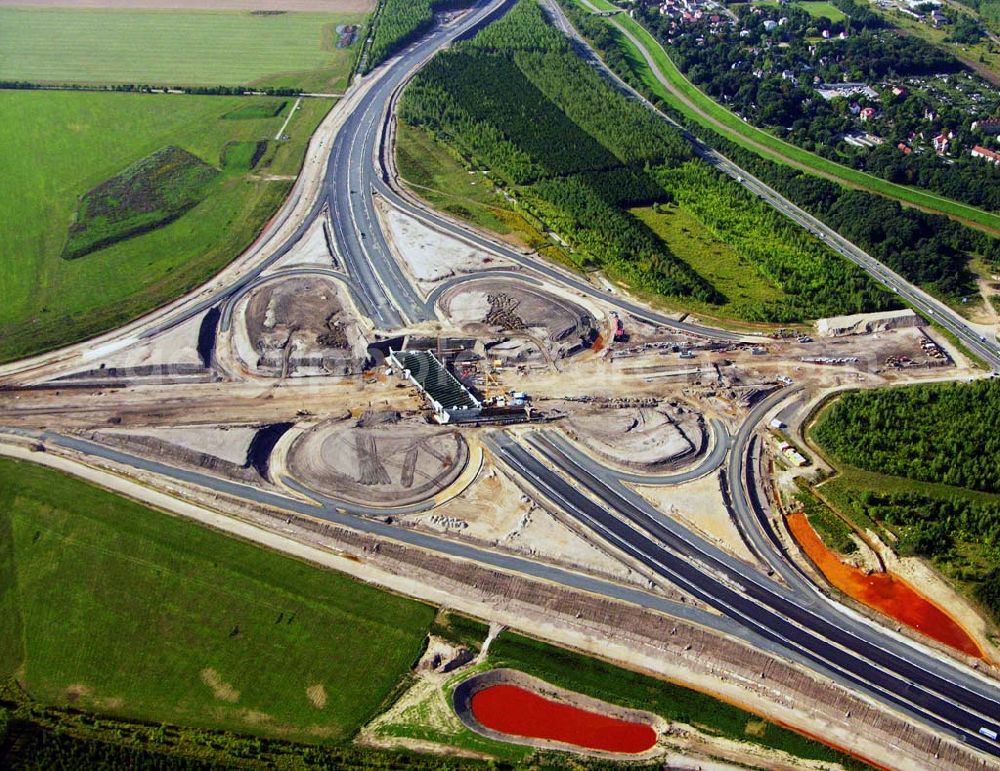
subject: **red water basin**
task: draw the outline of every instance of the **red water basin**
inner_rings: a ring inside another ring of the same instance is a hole
[[[506,684],[488,686],[472,696],[471,706],[474,717],[481,725],[494,731],[516,736],[556,741],[588,749],[617,753],[641,753],[653,747],[657,738],[655,730],[647,724],[613,718],[547,699],[528,689]]]
[[[798,543],[831,583],[850,597],[938,641],[974,657],[983,658],[983,654],[978,645],[954,619],[920,594],[907,583],[891,573],[874,573],[869,575],[856,567],[843,563],[836,554],[828,549],[812,528],[804,514],[796,513],[787,518],[789,528]]]

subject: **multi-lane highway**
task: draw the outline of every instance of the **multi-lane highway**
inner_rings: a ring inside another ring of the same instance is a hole
[[[655,510],[625,488],[608,480],[599,466],[566,452],[542,433],[532,438],[544,461],[503,435],[489,442],[495,453],[544,495],[612,545],[784,651],[795,652],[826,673],[958,737],[981,750],[1000,756],[1000,746],[977,734],[981,726],[1000,731],[1000,695],[996,689],[959,671],[957,667],[909,646],[901,656],[883,632],[866,625],[852,625],[829,604],[819,604],[761,576],[672,521],[658,516]],[[580,492],[586,489],[595,499]],[[562,476],[571,477],[576,487]]]
[[[765,514],[748,493],[746,457],[759,421],[789,390],[758,404],[732,440],[720,422],[713,422],[714,446],[697,469],[657,479],[611,472],[561,439],[542,431],[530,435],[533,452],[501,433],[488,440],[492,452],[539,492],[603,540],[719,612],[713,614],[645,592],[540,563],[389,525],[360,508],[349,511],[329,499],[318,499],[318,507],[285,496],[141,458],[87,441],[44,433],[37,438],[73,452],[104,459],[257,503],[305,514],[445,554],[653,608],[731,634],[816,669],[1000,758],[1000,746],[977,734],[981,726],[999,730],[1000,690],[965,668],[853,615],[824,597],[787,561],[769,532]],[[741,335],[675,320],[600,289],[583,279],[431,211],[395,187],[381,145],[394,100],[402,86],[437,49],[509,8],[513,0],[483,0],[471,11],[450,24],[442,24],[373,74],[367,98],[346,118],[333,141],[320,194],[296,233],[220,294],[186,308],[183,313],[148,327],[142,335],[151,336],[222,301],[228,310],[234,299],[261,280],[261,273],[295,246],[317,217],[328,217],[338,258],[349,276],[347,283],[360,309],[380,330],[391,331],[435,317],[434,298],[421,298],[390,250],[376,213],[376,195],[437,229],[518,265],[525,273],[593,297],[640,318],[689,333],[723,339],[739,339]],[[785,580],[782,585],[660,514],[622,482],[678,483],[726,465],[730,494],[740,527],[752,549]],[[1000,353],[961,319],[697,139],[688,135],[700,155],[852,260],[954,334],[993,367],[1000,369]],[[575,34],[556,11],[556,18],[568,33]],[[595,66],[604,66],[590,50]]]

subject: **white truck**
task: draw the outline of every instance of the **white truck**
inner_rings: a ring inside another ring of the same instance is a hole
[[[987,727],[981,727],[978,732],[981,735],[994,741],[998,741],[998,734],[996,730],[991,729]]]

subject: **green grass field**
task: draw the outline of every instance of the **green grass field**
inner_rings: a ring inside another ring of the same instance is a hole
[[[732,247],[717,238],[686,209],[675,205],[669,205],[656,212],[650,207],[632,209],[631,213],[643,222],[668,245],[670,251],[689,264],[726,296],[728,303],[717,306],[705,306],[701,312],[723,316],[732,315],[734,304],[739,303],[780,301],[785,294],[758,274],[752,265],[748,265]]]
[[[995,232],[1000,232],[1000,216],[979,209],[918,188],[899,185],[828,160],[782,140],[767,132],[754,127],[714,101],[686,78],[675,65],[664,49],[645,28],[625,14],[618,14],[606,20],[612,30],[617,30],[617,44],[629,66],[647,89],[686,117],[714,131],[720,131],[729,139],[770,160],[791,164],[838,181],[843,184],[871,191],[931,211],[953,216]],[[615,6],[605,0],[569,0],[589,12],[593,7],[603,11],[614,10]],[[652,67],[636,47],[622,33],[623,29],[632,35],[648,52],[653,61]],[[680,99],[657,78],[657,74],[685,98]]]
[[[265,15],[234,11],[195,11],[0,7],[0,79],[63,83],[129,83],[167,85],[262,85],[287,86],[312,91],[337,92],[345,88],[358,44],[337,50],[335,28],[339,24],[364,24],[365,15],[298,12]]]
[[[18,118],[0,123],[0,145],[3,149],[4,173],[0,175],[0,309],[0,360],[15,358],[77,340],[122,323],[173,298],[210,277],[248,245],[287,195],[291,181],[261,181],[260,174],[293,175],[298,171],[309,136],[330,106],[329,100],[306,99],[289,124],[290,141],[270,145],[252,173],[229,167],[211,183],[206,199],[169,225],[68,262],[61,257],[80,196],[127,168],[131,164],[170,144],[184,148],[216,168],[228,141],[254,142],[274,136],[292,105],[289,99],[281,113],[265,119],[224,119],[228,112],[268,99],[99,93],[0,91],[0,113]]]
[[[794,7],[799,8],[805,11],[814,18],[819,18],[824,17],[835,23],[848,17],[843,12],[831,3],[823,0],[802,0],[790,4]],[[754,2],[752,5],[776,7],[780,4],[775,0],[759,0],[758,2]]]
[[[284,557],[131,502],[49,469],[4,459],[0,461],[0,634],[0,676],[15,675],[35,700],[141,719],[319,742],[345,740],[378,711],[419,656],[434,615],[434,608],[363,585],[349,578]]]

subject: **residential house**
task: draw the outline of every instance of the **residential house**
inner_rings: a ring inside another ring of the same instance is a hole
[[[978,145],[976,145],[971,152],[971,156],[984,159],[993,164],[1000,164],[1000,153]]]
[[[970,125],[973,131],[979,130],[980,131],[987,135],[996,135],[1000,134],[1000,119],[996,118],[990,118],[992,119],[979,120],[975,121]]]

